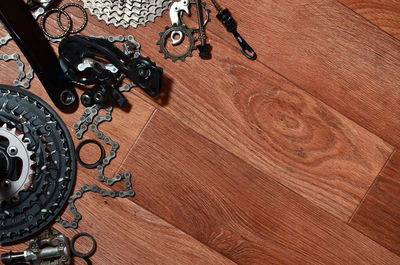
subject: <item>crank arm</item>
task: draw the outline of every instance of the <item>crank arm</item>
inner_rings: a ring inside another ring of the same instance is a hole
[[[78,99],[77,93],[71,83],[67,81],[61,68],[58,60],[48,41],[46,40],[39,27],[29,10],[28,6],[21,0],[0,0],[0,19],[11,36],[29,62],[56,107],[62,110],[72,109],[78,104]]]

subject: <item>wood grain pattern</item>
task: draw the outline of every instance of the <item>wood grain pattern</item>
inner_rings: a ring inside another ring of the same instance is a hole
[[[155,43],[164,27],[170,23],[167,15],[139,29],[116,29],[90,16],[88,26],[82,33],[86,35],[133,35],[142,45],[141,53],[164,67],[164,94],[154,101],[137,90],[127,95],[132,107],[114,112],[112,122],[100,127],[121,144],[116,158],[106,171],[107,175],[115,173],[135,141],[139,140],[122,168],[134,171],[133,179],[139,205],[126,200],[104,199],[97,195],[86,195],[77,204],[84,217],[80,229],[98,237],[99,249],[94,258],[94,264],[207,264],[231,264],[229,260],[195,240],[191,236],[240,263],[335,264],[399,264],[399,258],[326,212],[330,212],[346,223],[392,152],[394,147],[360,126],[365,127],[398,147],[400,133],[398,117],[399,43],[336,1],[233,1],[222,4],[230,9],[239,24],[239,31],[258,53],[258,61],[249,61],[242,56],[234,39],[214,18],[206,31],[213,48],[213,59],[205,61],[195,56],[183,63],[164,60]],[[0,83],[11,83],[16,75],[16,65],[0,63]],[[96,183],[96,171],[79,168],[77,189],[83,183]],[[74,114],[61,114],[69,129],[82,112],[82,108]],[[48,100],[39,82],[35,78],[31,91]],[[12,42],[1,49],[1,53],[14,53],[17,49]],[[96,148],[83,149],[82,156],[92,160]],[[79,11],[71,9],[73,16],[79,16]],[[119,248],[116,242],[121,242],[125,248]],[[176,120],[190,128],[181,127]],[[165,118],[165,112],[174,118]],[[199,135],[209,138],[215,145]],[[70,236],[76,232],[66,230]]]
[[[95,265],[102,264],[112,265],[123,264],[212,264],[227,264],[231,265],[235,263],[199,242],[131,201],[119,198],[115,199],[101,197],[100,194],[88,193],[76,202],[77,210],[84,215],[77,230],[65,229],[60,224],[55,224],[55,228],[70,238],[79,232],[90,233],[95,239],[97,243],[97,249],[91,260]],[[19,252],[27,248],[27,243],[0,246],[0,255],[9,251]],[[95,184],[99,185],[93,177],[80,172],[76,186],[77,190],[85,183],[91,185]],[[91,242],[77,240],[75,245],[75,249],[84,253],[90,250]],[[82,259],[74,258],[74,265],[87,265]],[[71,217],[67,210],[63,217]],[[100,184],[101,188],[106,188]]]
[[[215,53],[212,61],[204,62],[195,58],[188,63],[190,68],[180,65],[177,74],[169,73],[174,81],[174,90],[165,109],[188,126],[267,173],[297,192],[314,201],[330,212],[347,221],[388,157],[392,149],[382,141],[290,83],[257,62],[249,62],[241,58],[227,58],[225,54]],[[188,81],[185,77],[191,74],[191,68],[198,69],[198,79]],[[219,43],[228,54],[234,53],[233,49],[223,43]],[[173,67],[167,62],[167,69]],[[212,72],[206,69],[220,69]],[[198,91],[194,96],[191,91]]]
[[[400,40],[400,3],[396,0],[339,0],[344,4],[353,10],[367,19],[374,24],[378,26],[385,31]]]
[[[239,25],[238,29],[258,53],[258,61],[270,67],[325,103],[392,144],[399,147],[400,139],[400,110],[398,106],[400,99],[400,92],[398,88],[400,81],[400,42],[382,31],[341,4],[333,0],[271,1],[254,1],[232,1],[226,4],[238,18]],[[223,41],[231,43],[235,48],[235,53],[227,52],[225,57],[241,56],[236,44],[222,26],[217,23],[210,23],[209,32],[216,33],[209,36],[219,44],[214,47],[214,53],[224,53],[226,49],[218,43]]]
[[[212,60],[205,61],[195,57],[176,63],[162,59],[162,55],[156,52],[158,48],[154,41],[160,36],[147,33],[163,30],[162,24],[168,24],[168,18],[164,17],[157,23],[148,25],[145,30],[139,29],[135,31],[135,38],[146,45],[142,46],[143,55],[150,55],[164,67],[166,79],[164,89],[170,92],[166,100],[155,102],[135,90],[135,95],[176,117],[181,121],[201,134],[265,172],[271,175],[279,181],[347,222],[392,151],[392,147],[291,83],[259,62],[248,61],[244,56],[236,56],[237,45],[232,46],[222,41],[213,32],[209,32],[210,42],[216,41]],[[195,78],[187,78],[193,75],[193,69],[197,69]],[[125,30],[119,29],[115,33],[123,34]],[[232,36],[228,35],[229,40],[234,41]],[[106,31],[106,25],[100,24]],[[218,23],[213,24],[220,27]]]
[[[155,102],[136,90],[134,94],[156,107],[164,109],[198,132],[274,177],[279,181],[344,220],[348,220],[381,168],[391,152],[390,146],[324,104],[309,95],[260,63],[248,61],[244,57],[232,58],[237,49],[221,41],[217,44],[225,53],[215,51],[212,60],[204,61],[197,57],[188,59],[186,63],[175,63],[163,60],[155,41],[158,35],[148,33],[162,30],[162,24],[168,24],[168,18],[164,17],[154,24],[135,30],[135,37],[142,45],[142,53],[146,56],[150,56],[165,68],[164,90],[168,91],[167,99]],[[125,29],[114,30],[103,23],[98,23],[91,17],[89,22],[99,26],[103,35],[128,34]],[[90,27],[83,32],[88,35],[99,35],[99,28]],[[151,113],[148,109],[148,115],[138,115],[144,118],[139,125],[141,129]],[[121,129],[121,133],[127,133],[127,138],[131,144],[138,134],[133,133],[132,140],[128,138],[131,133]],[[190,80],[186,77],[193,75],[193,69],[199,69],[195,79]],[[118,131],[111,129],[110,133],[115,137],[123,138]],[[127,149],[120,153],[119,157],[124,157],[130,145],[125,145]],[[218,40],[218,36],[210,34],[210,39]],[[127,116],[121,115],[122,120]]]
[[[97,242],[97,251],[91,259],[94,264],[104,265],[131,264],[216,264],[228,264],[233,265],[234,263],[225,257],[214,251],[153,214],[127,199],[115,198],[104,198],[94,193],[88,193],[76,202],[77,209],[82,213],[83,217],[77,230],[65,229],[58,224],[54,227],[71,237],[78,232],[87,232],[94,236]],[[80,188],[84,183],[91,185],[98,184],[96,180],[86,174],[80,173],[76,187]],[[77,241],[76,249],[81,250],[88,249],[84,242]],[[75,265],[84,264],[77,258]],[[68,216],[68,211],[64,216]]]
[[[210,246],[240,264],[395,264],[400,262],[400,258],[317,207],[302,197],[275,182],[272,178],[251,167],[241,160],[160,112],[157,112],[144,131],[123,165],[123,170],[134,170],[134,182],[137,194],[133,200],[143,207],[151,211],[200,241]]]
[[[357,229],[374,240],[397,254],[400,254],[400,192],[400,154],[397,150],[371,188],[362,204],[360,206],[350,222],[350,225]]]

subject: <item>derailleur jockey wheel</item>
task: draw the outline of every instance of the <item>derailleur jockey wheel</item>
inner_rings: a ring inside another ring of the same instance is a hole
[[[68,199],[75,181],[76,165],[73,143],[67,128],[55,111],[44,101],[31,93],[19,88],[4,85],[0,85],[0,243],[8,243],[29,237],[44,228],[58,215]]]

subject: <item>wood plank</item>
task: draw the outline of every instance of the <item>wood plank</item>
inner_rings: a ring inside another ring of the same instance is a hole
[[[352,226],[382,245],[399,255],[400,255],[400,185],[400,152],[396,151],[371,188],[363,202],[355,213],[352,219],[349,223]]]
[[[157,111],[154,117],[144,131],[123,165],[123,170],[134,170],[134,184],[138,195],[132,200],[192,236],[240,264],[399,264],[400,258],[389,251],[305,199],[274,181],[271,176],[260,172],[218,146],[205,139],[190,129],[183,126],[175,120]]]
[[[400,6],[398,1],[394,0],[340,0],[340,2],[344,4],[353,10],[367,19],[371,22],[396,38],[400,40]]]
[[[155,42],[159,35],[149,33],[163,30],[163,24],[169,24],[168,18],[165,17],[152,24],[134,31],[135,37],[142,45],[142,54],[149,55],[163,67],[166,79],[163,87],[167,95],[156,102],[136,90],[133,93],[154,106],[176,117],[185,124],[223,147],[317,204],[347,222],[377,175],[392,151],[392,147],[291,83],[259,62],[252,62],[241,56],[236,56],[237,47],[232,47],[210,32],[209,37],[215,49],[212,60],[202,60],[196,56],[189,58],[184,62],[173,63],[169,60],[164,60]],[[126,34],[124,30],[118,29],[113,33]],[[99,23],[103,30],[109,30],[104,23]],[[232,36],[227,35],[228,39],[234,41]],[[196,74],[192,78],[194,69]]]
[[[400,92],[398,88],[400,81],[400,42],[382,31],[341,4],[333,0],[274,1],[256,1],[233,1],[226,5],[236,17],[239,24],[238,30],[257,52],[259,61],[268,66],[322,101],[390,143],[399,147],[400,139],[400,110],[397,105],[400,100]],[[240,54],[236,44],[222,26],[217,23],[210,23],[208,30],[210,39],[215,40],[218,44],[213,47],[214,54],[225,53],[226,58],[237,56],[244,60]],[[235,53],[226,52],[226,48],[219,43],[223,40],[235,46]]]
[[[91,234],[97,242],[97,250],[90,260],[95,264],[181,264],[227,264],[231,265],[235,263],[186,234],[153,214],[127,199],[115,198],[104,198],[94,193],[87,193],[76,202],[77,209],[83,216],[78,229],[66,229],[56,223],[54,227],[71,239],[77,232],[85,232]],[[77,190],[85,183],[91,185],[95,184],[107,189],[90,176],[80,172],[76,186]],[[14,245],[1,245],[0,250],[0,255],[9,251],[20,252],[27,248],[27,242]],[[91,241],[78,240],[75,245],[75,249],[84,253],[90,250]],[[74,265],[87,265],[82,259],[74,258]],[[71,217],[68,210],[63,214],[63,218]]]
[[[76,202],[77,209],[83,217],[77,230],[63,228],[57,223],[55,228],[64,233],[70,238],[78,232],[88,232],[97,240],[97,251],[91,259],[94,264],[105,264],[109,265],[118,264],[228,264],[234,264],[233,262],[153,214],[127,199],[117,198],[104,198],[97,194],[89,192]],[[84,183],[91,185],[96,184],[106,189],[88,174],[80,173],[76,187],[78,190]],[[85,252],[88,248],[83,241],[77,241],[76,249]],[[83,264],[80,259],[76,259],[76,265]],[[63,216],[69,216],[68,211]]]

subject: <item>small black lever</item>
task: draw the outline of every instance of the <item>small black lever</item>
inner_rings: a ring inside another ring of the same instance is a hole
[[[227,31],[232,33],[240,45],[242,49],[242,53],[248,58],[250,59],[254,59],[256,58],[256,54],[249,44],[245,41],[237,31],[237,24],[235,20],[233,18],[229,10],[227,9],[222,10],[215,1],[216,0],[212,0],[213,3],[218,12],[217,16],[216,17],[220,20],[227,30]]]

